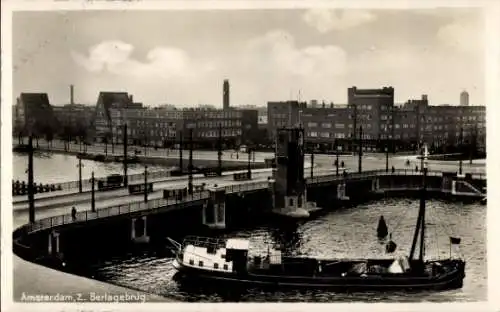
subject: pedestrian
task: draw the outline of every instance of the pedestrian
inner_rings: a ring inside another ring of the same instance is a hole
[[[77,212],[75,207],[73,205],[71,212],[72,218],[74,222],[76,219],[76,214]]]

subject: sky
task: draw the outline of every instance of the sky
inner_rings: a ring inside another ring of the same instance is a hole
[[[181,11],[69,11],[15,12],[13,16],[13,77],[14,97],[23,92],[47,92],[52,105],[69,104],[69,84],[75,85],[75,103],[95,105],[99,91],[124,91],[133,94],[135,101],[149,105],[172,104],[184,107],[207,103],[222,108],[222,82],[228,78],[231,86],[231,105],[265,105],[268,101],[295,100],[309,101],[314,100],[347,104],[347,87],[369,88],[394,87],[396,104],[428,93],[431,105],[458,104],[460,91],[469,91],[471,105],[484,105],[485,80],[482,11],[471,9],[447,8],[414,10],[309,9]]]

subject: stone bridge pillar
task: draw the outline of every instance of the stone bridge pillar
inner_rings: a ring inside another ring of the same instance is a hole
[[[346,183],[344,182],[340,182],[337,186],[337,199],[340,200],[349,200],[349,198],[346,194]]]
[[[48,242],[48,254],[51,255],[56,255],[60,253],[60,233],[56,231],[51,231],[50,233],[49,231]]]
[[[209,190],[210,192],[210,198],[205,203],[204,201],[202,215],[203,224],[210,228],[217,229],[224,229],[226,226],[226,219],[225,192],[225,188],[213,188]]]
[[[372,192],[377,192],[379,190],[380,186],[380,181],[378,177],[372,180]]]
[[[150,237],[147,234],[147,216],[141,216],[143,217],[133,218],[131,220],[131,240],[134,242],[141,243],[145,243],[149,242]]]

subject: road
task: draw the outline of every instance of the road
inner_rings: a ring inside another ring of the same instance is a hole
[[[135,156],[135,149],[141,152],[137,155],[139,156],[170,158],[179,158],[179,150],[159,148],[155,150],[154,148],[146,148],[134,146],[128,146],[128,156]],[[71,143],[69,146],[69,151],[76,152],[99,153],[104,154],[106,150],[106,146],[104,144],[96,143],[85,147],[78,144]],[[234,150],[223,150],[222,160],[227,161],[248,161],[248,153],[235,153]],[[193,150],[193,159],[215,160],[218,159],[217,151],[203,150]],[[51,147],[47,142],[40,140],[39,145],[40,148],[47,148],[53,150],[64,151],[64,142],[60,141],[53,141]],[[116,145],[113,151],[110,144],[107,145],[107,155],[123,155],[123,145]],[[273,157],[274,153],[266,152],[255,152],[255,162],[263,162],[267,158]],[[189,156],[189,150],[183,150],[183,158],[187,159]],[[254,161],[253,154],[252,156],[252,162]]]

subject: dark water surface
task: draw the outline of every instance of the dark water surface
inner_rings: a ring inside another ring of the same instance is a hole
[[[486,207],[476,204],[468,205],[431,200],[427,204],[426,258],[446,257],[450,254],[449,236],[460,236],[463,244],[452,249],[453,254],[461,253],[467,261],[466,276],[462,289],[440,292],[423,292],[408,294],[395,292],[381,293],[337,293],[321,291],[299,292],[265,292],[251,289],[234,297],[229,291],[192,290],[188,292],[181,290],[172,278],[176,271],[172,266],[172,259],[158,256],[151,252],[124,256],[93,264],[89,274],[96,279],[164,296],[172,300],[207,302],[238,301],[255,302],[288,302],[383,301],[388,302],[415,301],[419,302],[476,301],[486,300],[487,291],[486,240]],[[331,212],[315,219],[282,229],[271,226],[261,226],[236,231],[219,236],[250,236],[253,250],[250,254],[267,250],[266,242],[287,241],[287,245],[296,253],[318,256],[359,258],[364,257],[387,258],[393,256],[385,254],[383,245],[379,243],[375,235],[378,219],[383,214],[394,239],[398,246],[398,253],[408,254],[417,217],[419,200],[401,199],[387,199],[346,209]]]

